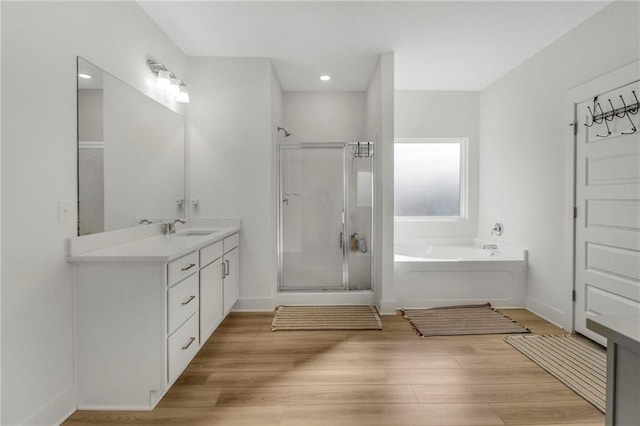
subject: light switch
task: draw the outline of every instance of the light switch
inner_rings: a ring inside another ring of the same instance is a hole
[[[72,209],[73,205],[71,200],[59,200],[59,212],[58,220],[59,224],[71,224]]]

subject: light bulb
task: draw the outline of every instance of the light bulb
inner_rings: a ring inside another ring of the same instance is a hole
[[[180,84],[177,78],[173,77],[171,77],[169,86],[167,88],[167,93],[171,96],[178,96]]]
[[[182,85],[179,87],[179,91],[176,97],[176,101],[182,103],[189,103],[189,96],[186,85]]]
[[[170,84],[170,75],[169,71],[165,70],[159,70],[157,76],[157,87],[161,89],[167,89]]]

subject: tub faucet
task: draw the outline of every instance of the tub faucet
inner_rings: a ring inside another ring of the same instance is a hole
[[[484,250],[497,250],[498,248],[497,244],[484,244],[480,247]]]

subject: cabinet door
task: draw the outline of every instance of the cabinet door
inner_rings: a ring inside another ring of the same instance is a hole
[[[224,255],[224,261],[227,275],[224,280],[224,310],[225,316],[229,312],[239,297],[239,249],[237,247]]]
[[[204,268],[200,272],[200,341],[203,345],[223,318],[223,267],[222,260],[218,259]]]

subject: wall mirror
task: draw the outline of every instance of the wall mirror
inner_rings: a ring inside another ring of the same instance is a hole
[[[145,218],[155,222],[172,218],[184,218],[184,120],[182,116],[104,71],[78,56],[78,236],[133,227]]]

